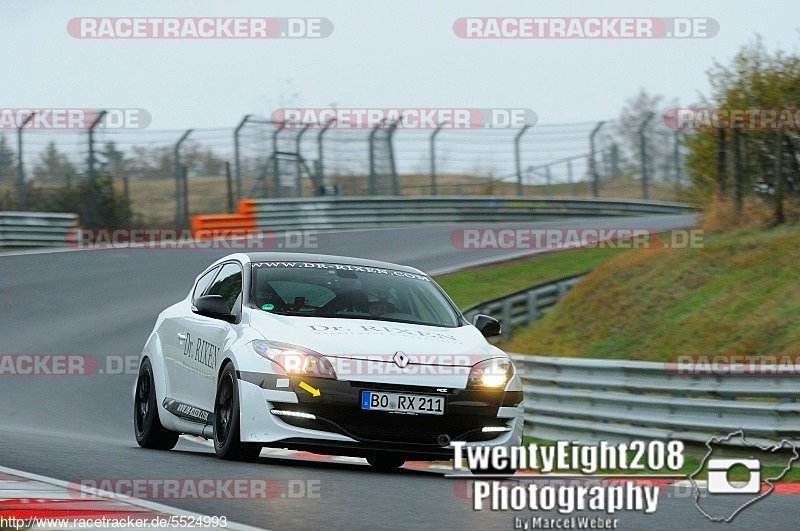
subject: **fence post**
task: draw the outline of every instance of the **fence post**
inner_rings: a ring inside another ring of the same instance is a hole
[[[240,144],[239,135],[242,129],[251,116],[250,114],[246,114],[241,120],[234,130],[234,153],[235,175],[235,184],[236,182],[235,191],[237,200],[242,198],[241,191],[241,173],[240,150]]]
[[[390,174],[391,172],[392,191],[394,196],[398,196],[400,195],[398,178],[394,153],[393,138],[395,132],[401,121],[400,117],[392,123],[390,125],[387,132],[387,141],[389,152]]]
[[[619,167],[619,147],[616,142],[612,144],[610,156],[611,160],[611,173],[610,178],[614,178],[618,177],[620,172]]]
[[[101,110],[98,114],[96,118],[88,128],[88,173],[87,175],[90,179],[94,174],[95,167],[94,144],[94,131],[96,127],[108,112],[105,110]]]
[[[324,162],[323,140],[323,136],[327,130],[331,127],[336,120],[335,118],[330,118],[325,124],[317,135],[317,149],[318,153],[317,176],[318,195],[322,195],[322,191],[325,185]]]
[[[302,166],[301,162],[302,158],[300,153],[302,137],[311,125],[306,123],[297,135],[295,141],[295,150],[296,154],[295,167],[295,197],[302,197]]]
[[[517,178],[517,196],[522,197],[524,194],[523,187],[521,163],[520,146],[520,142],[521,138],[530,126],[526,124],[520,130],[514,138],[514,144],[515,162]]]
[[[575,196],[576,194],[576,189],[575,184],[573,180],[573,172],[572,159],[567,160],[567,181],[570,186],[572,195]]]
[[[272,157],[271,161],[273,168],[273,180],[272,187],[273,189],[272,194],[275,199],[281,196],[280,189],[280,162],[278,156],[278,137],[280,133],[286,126],[286,121],[283,122],[279,122],[277,127],[272,136]]]
[[[675,169],[675,180],[676,194],[680,194],[681,190],[682,173],[680,148],[681,140],[681,130],[675,130],[673,134],[674,136],[674,149],[673,153]]]
[[[23,144],[22,140],[24,128],[37,113],[34,112],[27,116],[17,129],[17,139],[18,159],[17,172],[18,202],[19,210],[24,211],[26,208],[26,186],[24,170],[23,155]]]
[[[436,137],[440,132],[443,126],[448,124],[448,122],[439,123],[436,128],[432,133],[429,140],[430,146],[430,153],[431,191],[431,195],[437,195],[437,185],[436,162],[435,141]]]
[[[181,169],[183,196],[183,208],[184,218],[182,227],[188,226],[189,218],[189,201],[188,178],[188,166],[181,164]]]
[[[375,125],[369,134],[368,146],[369,148],[369,195],[373,196],[376,192],[376,185],[375,158],[374,150],[375,148],[375,137],[380,126],[383,124],[383,120]]]
[[[741,216],[743,205],[743,180],[744,180],[742,164],[741,135],[738,130],[732,130],[733,155],[734,199],[734,214],[737,218]]]
[[[125,207],[125,215],[126,223],[130,226],[132,213],[130,198],[129,178],[126,174],[123,179],[123,195]]]
[[[226,187],[227,193],[228,213],[234,213],[234,195],[231,172],[230,163],[226,160],[225,165]]]
[[[513,325],[512,322],[512,307],[510,299],[503,299],[501,309],[502,320],[501,331],[501,335],[502,341],[507,342],[510,337]]]
[[[590,135],[590,143],[589,166],[590,172],[592,179],[592,193],[593,197],[599,197],[599,175],[596,163],[596,137],[605,122],[601,120],[593,129]]]
[[[174,159],[174,172],[176,187],[176,227],[182,227],[186,217],[183,210],[184,202],[182,195],[185,190],[182,181],[183,175],[182,166],[180,160],[180,148],[183,143],[193,131],[193,129],[187,129],[174,146],[174,151],[173,155]]]
[[[559,300],[564,297],[568,289],[569,289],[567,285],[564,281],[560,281],[557,285],[557,290],[558,294],[557,296]]]
[[[783,148],[783,136],[781,132],[776,132],[775,159],[775,213],[776,223],[781,224],[785,222],[785,215],[783,206],[784,190],[784,185],[785,181],[782,168]]]
[[[538,295],[535,290],[532,290],[527,293],[527,323],[530,324],[537,320],[539,318]]]
[[[551,168],[550,166],[546,166],[545,170],[546,184],[546,195],[551,196],[553,195],[552,186],[552,181]]]
[[[645,131],[647,126],[654,116],[654,113],[648,111],[638,130],[639,135],[640,153],[642,188],[642,196],[645,200],[649,198],[649,177],[648,170],[647,149]]]
[[[189,168],[186,167],[186,164],[181,164],[181,179],[183,182],[183,206],[184,226],[189,225]]]
[[[716,176],[717,186],[717,192],[720,198],[724,198],[727,191],[726,165],[727,167],[726,156],[726,132],[724,129],[720,128],[717,133],[717,172]]]

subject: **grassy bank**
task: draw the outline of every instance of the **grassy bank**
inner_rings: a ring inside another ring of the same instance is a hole
[[[742,230],[716,235],[706,235],[703,247],[691,249],[642,249],[626,251],[600,265],[539,322],[517,333],[506,347],[509,351],[570,356],[659,361],[674,359],[677,354],[796,354],[800,340],[800,228],[792,226],[768,230]]]
[[[604,261],[625,251],[615,249],[601,248],[550,252],[512,261],[437,276],[436,280],[455,302],[462,309],[483,301],[499,297],[537,284],[588,271]]]

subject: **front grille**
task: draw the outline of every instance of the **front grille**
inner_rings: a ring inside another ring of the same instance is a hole
[[[283,416],[282,421],[294,426],[343,434],[364,443],[407,445],[441,450],[443,440],[476,441],[486,441],[499,437],[498,433],[482,433],[481,427],[498,424],[498,409],[506,399],[515,399],[514,392],[507,393],[498,390],[454,389],[441,390],[435,387],[366,382],[352,382],[320,378],[304,378],[305,382],[321,391],[320,396],[314,396],[299,388],[299,381],[292,380],[292,389],[297,393],[298,403],[273,403],[275,408],[303,412],[316,415],[317,421]],[[377,411],[365,411],[360,408],[361,394],[364,390],[374,390],[444,396],[446,401],[444,415],[416,415]]]
[[[344,424],[340,426],[347,432],[359,439],[374,441],[387,441],[418,444],[433,445],[439,445],[439,440],[440,436],[446,435],[449,439],[455,436],[437,429],[424,429],[407,425],[401,426],[389,426],[383,425],[379,426],[367,424]]]
[[[313,429],[338,432],[356,439],[371,442],[390,442],[441,447],[444,435],[446,440],[484,441],[496,438],[499,433],[481,433],[481,428],[489,423],[481,416],[446,415],[442,416],[432,415],[410,415],[379,412],[365,412],[351,408],[317,406],[312,411],[318,417],[317,421],[292,417],[282,417],[283,421],[294,426]],[[301,410],[309,412],[309,408],[297,408]]]

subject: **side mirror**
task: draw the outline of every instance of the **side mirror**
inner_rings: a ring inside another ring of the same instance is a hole
[[[231,323],[235,322],[236,318],[230,311],[222,295],[207,295],[199,297],[194,301],[192,311],[197,314],[212,318],[219,319]]]
[[[487,315],[479,314],[474,317],[473,322],[474,326],[480,331],[483,336],[488,338],[498,336],[501,334],[501,325],[499,321]]]

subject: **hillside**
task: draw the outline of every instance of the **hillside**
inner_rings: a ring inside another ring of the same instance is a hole
[[[706,234],[703,248],[631,250],[604,262],[579,284],[542,320],[515,334],[505,348],[509,351],[565,356],[662,361],[689,354],[797,354],[800,348],[800,229],[796,226],[767,230],[746,230],[714,235]]]

